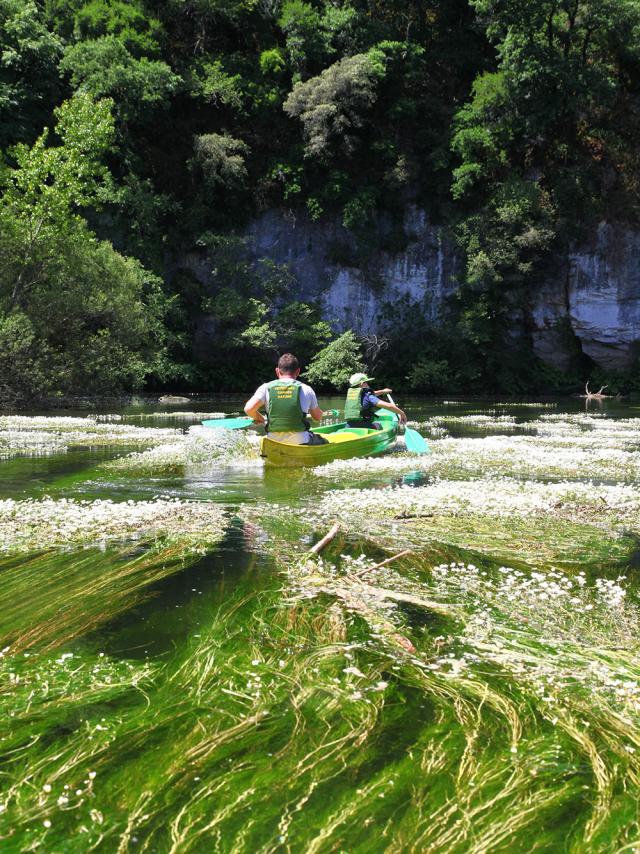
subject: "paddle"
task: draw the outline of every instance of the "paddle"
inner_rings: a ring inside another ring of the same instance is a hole
[[[416,454],[427,454],[431,452],[431,449],[423,437],[415,430],[411,428],[405,427],[404,437],[407,450]],[[395,405],[393,399],[390,394],[386,394],[390,402]]]
[[[254,423],[252,418],[247,417],[235,417],[231,418],[211,419],[202,421],[202,425],[209,428],[220,429],[228,429],[232,430],[237,429],[243,429],[250,426]]]
[[[250,417],[234,417],[232,418],[210,419],[201,422],[203,426],[215,429],[244,429],[256,423]],[[339,414],[338,410],[333,409],[325,412],[324,415],[335,417]]]

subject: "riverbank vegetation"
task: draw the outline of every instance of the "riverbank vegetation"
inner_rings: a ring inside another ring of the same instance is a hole
[[[361,268],[374,246],[392,253],[407,245],[401,221],[407,204],[419,205],[448,232],[461,258],[458,295],[436,329],[420,305],[388,306],[386,350],[352,353],[354,361],[375,359],[391,383],[417,392],[571,388],[594,367],[578,350],[566,376],[539,365],[523,341],[516,359],[510,330],[556,254],[602,219],[637,221],[640,168],[637,155],[638,115],[634,100],[640,73],[640,8],[636,0],[534,0],[526,5],[480,0],[417,0],[379,3],[375,0],[195,0],[161,3],[150,0],[0,0],[0,399],[11,404],[76,392],[107,394],[179,383],[200,390],[228,388],[228,358],[234,357],[234,388],[252,384],[281,348],[298,350],[308,363],[338,337],[312,292],[303,299],[287,267],[246,260],[241,234],[252,217],[272,208],[343,232],[335,258]],[[631,377],[617,376],[617,388],[634,388]]]

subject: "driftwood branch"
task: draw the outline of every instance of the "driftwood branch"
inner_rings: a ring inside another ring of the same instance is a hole
[[[359,578],[372,571],[379,569],[404,556],[411,554],[411,550],[407,549],[370,567],[362,569],[350,575],[354,578]]]
[[[325,546],[335,538],[340,529],[340,525],[336,523],[323,538],[316,543],[309,551],[309,554],[319,554]]]
[[[428,600],[413,594],[395,591],[385,588],[367,585],[365,594],[369,597],[373,596],[377,599],[386,599],[402,603],[411,604],[433,612],[456,618],[461,618],[461,613],[453,606],[446,605],[432,600]],[[334,590],[339,593],[345,592],[345,588],[337,588]],[[352,588],[350,592],[352,596],[358,592]]]
[[[589,383],[587,380],[585,387],[585,394],[578,396],[581,398],[589,400],[594,400],[607,399],[613,397],[613,395],[607,395],[603,393],[608,386],[609,385],[604,385],[600,388],[598,392],[591,392],[589,389]]]

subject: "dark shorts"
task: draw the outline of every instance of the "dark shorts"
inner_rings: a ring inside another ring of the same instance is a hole
[[[307,446],[314,445],[323,445],[328,443],[328,440],[322,436],[318,434],[311,432],[309,441],[302,443]]]

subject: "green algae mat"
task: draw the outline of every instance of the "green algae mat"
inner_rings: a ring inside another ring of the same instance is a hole
[[[205,401],[191,412],[150,407],[96,414],[0,416],[0,850],[11,852],[406,852],[631,851],[640,849],[640,609],[637,576],[640,517],[640,418],[621,402],[586,412],[573,401],[414,401],[402,402],[433,451],[420,460],[399,448],[375,459],[340,461],[309,471],[273,471],[260,461],[256,436],[199,428],[201,418],[239,406]],[[320,551],[310,549],[331,530],[332,537]]]

